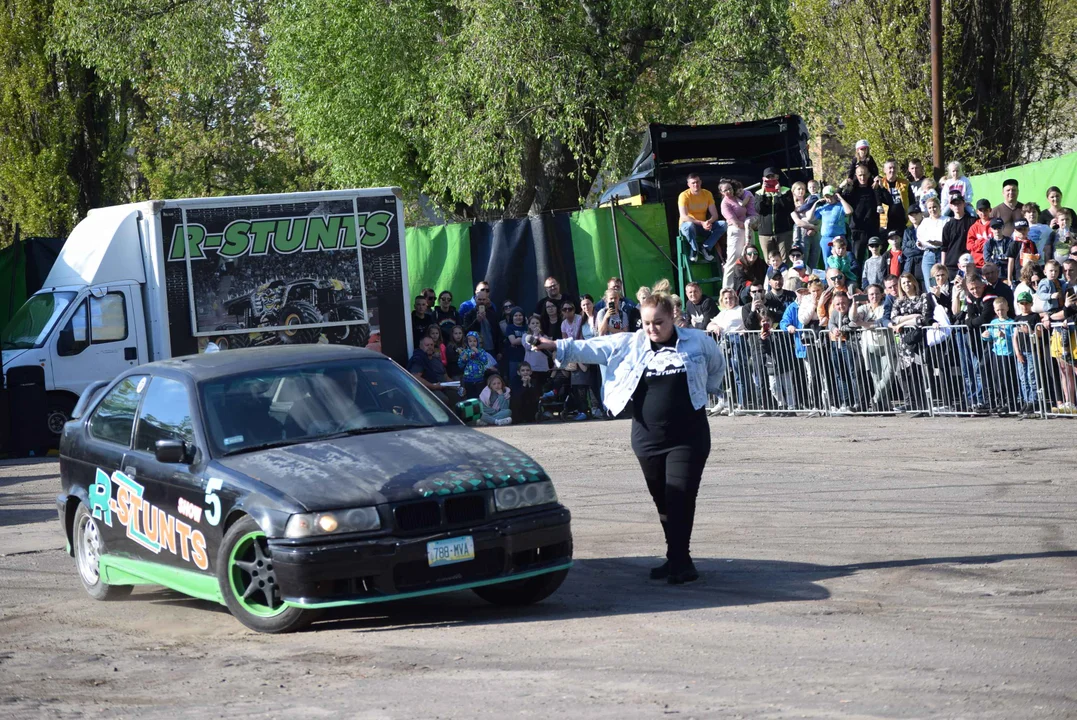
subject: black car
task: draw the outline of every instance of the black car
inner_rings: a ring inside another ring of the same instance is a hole
[[[265,632],[291,631],[309,624],[321,609],[467,589],[496,604],[527,604],[546,598],[561,585],[572,562],[570,512],[559,503],[552,482],[539,465],[513,447],[470,428],[393,361],[369,350],[337,346],[310,345],[236,350],[174,359],[133,368],[106,386],[88,389],[64,431],[60,445],[62,492],[57,499],[59,516],[86,592],[98,600],[124,596],[137,584],[159,584],[194,597],[223,603],[246,627]],[[465,416],[474,412],[473,400],[456,408]]]

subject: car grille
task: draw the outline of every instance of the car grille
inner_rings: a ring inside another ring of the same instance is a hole
[[[477,551],[475,559],[467,562],[434,567],[429,567],[427,560],[400,563],[394,568],[393,579],[398,592],[402,592],[413,589],[447,583],[466,583],[496,577],[504,572],[504,551],[501,547]]]
[[[480,522],[487,518],[487,493],[471,493],[466,495],[410,503],[399,505],[394,508],[394,515],[397,529],[403,533],[434,531],[459,525]]]

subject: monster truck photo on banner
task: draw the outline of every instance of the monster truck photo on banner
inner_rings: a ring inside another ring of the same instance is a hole
[[[403,362],[407,356],[407,310],[403,297],[400,214],[397,197],[389,193],[343,197],[338,192],[323,200],[282,204],[206,203],[207,207],[168,207],[162,211],[172,355],[202,352],[210,341],[220,349],[283,344],[327,343],[371,347]]]

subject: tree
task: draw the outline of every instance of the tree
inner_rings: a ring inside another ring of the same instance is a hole
[[[769,107],[779,96],[760,91],[787,69],[779,40],[787,25],[782,4],[771,0],[703,5],[682,0],[660,3],[637,0],[585,0],[581,2],[486,0],[345,0],[286,0],[272,7],[270,61],[297,127],[337,181],[346,184],[396,184],[423,191],[463,217],[514,216],[579,205],[604,163],[618,171],[638,145],[633,134],[648,122],[711,119]],[[707,72],[724,70],[721,82],[708,82]]]

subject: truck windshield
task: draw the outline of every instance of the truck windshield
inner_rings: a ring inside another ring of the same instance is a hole
[[[55,292],[36,294],[28,299],[7,324],[0,335],[0,344],[4,350],[30,349],[42,345],[51,329],[67,307],[77,297],[75,292]]]
[[[209,381],[199,385],[206,429],[213,455],[218,457],[344,436],[395,431],[456,423],[450,412],[409,374],[387,359],[364,358],[266,370]]]

